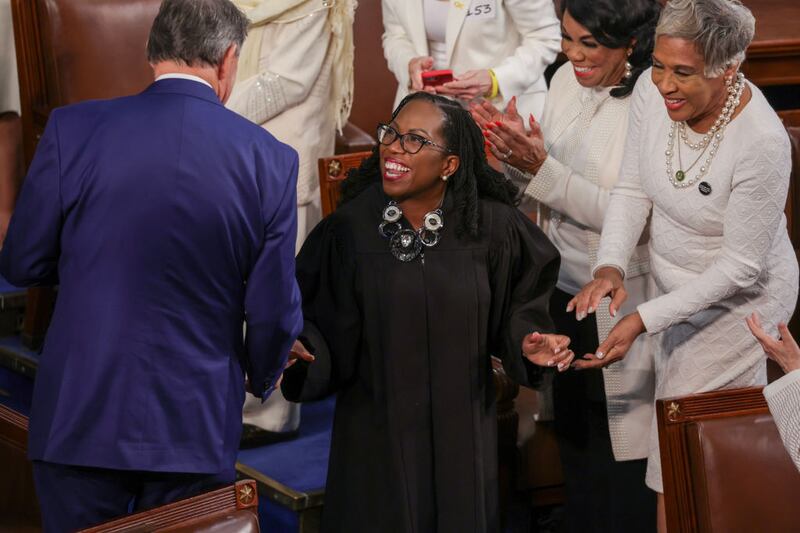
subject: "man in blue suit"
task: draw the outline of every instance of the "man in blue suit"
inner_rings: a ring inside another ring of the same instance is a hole
[[[59,285],[58,298],[37,371],[31,417],[29,448],[46,531],[72,531],[135,510],[156,506],[233,481],[247,374],[251,390],[260,397],[270,394],[303,321],[294,273],[297,154],[261,128],[223,107],[235,80],[239,50],[247,32],[247,19],[227,0],[164,0],[149,37],[148,56],[157,78],[142,94],[113,100],[84,102],[52,112],[19,199],[0,258],[0,273],[16,286]]]

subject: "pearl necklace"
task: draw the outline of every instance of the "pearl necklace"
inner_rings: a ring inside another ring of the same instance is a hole
[[[743,74],[738,72],[736,82],[727,86],[728,96],[722,111],[712,127],[697,144],[690,142],[687,135],[685,122],[671,122],[666,151],[666,169],[667,177],[675,188],[688,188],[701,179],[708,171],[713,159],[717,152],[720,143],[724,136],[724,130],[730,122],[735,111],[740,104],[745,85]],[[674,146],[677,129],[683,143],[691,149],[703,151],[695,164],[703,155],[706,149],[710,148],[707,156],[697,175],[690,180],[686,180],[686,175],[693,165],[684,172],[683,168],[673,173],[673,166]]]

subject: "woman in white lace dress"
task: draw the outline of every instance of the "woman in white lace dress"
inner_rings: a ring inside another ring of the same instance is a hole
[[[594,353],[575,363],[578,368],[605,366],[624,357],[631,343],[641,334],[656,335],[656,398],[762,384],[767,381],[762,349],[748,331],[744,319],[755,310],[765,319],[765,329],[774,335],[777,322],[787,322],[794,308],[798,289],[798,265],[787,234],[784,210],[791,166],[788,134],[760,91],[737,72],[754,32],[754,16],[737,0],[672,0],[666,5],[657,28],[652,72],[641,76],[632,96],[629,132],[620,181],[613,191],[603,229],[594,278],[568,305],[581,317],[596,310],[602,297],[612,295],[611,310],[613,315],[627,295],[623,284],[628,260],[643,231],[649,231],[651,272],[661,295],[636,307],[637,311],[624,316]],[[647,485],[663,494],[658,441],[654,420],[647,476]]]

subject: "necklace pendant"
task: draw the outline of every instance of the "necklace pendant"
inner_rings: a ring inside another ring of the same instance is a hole
[[[679,170],[675,173],[675,177],[678,182],[683,182],[685,178],[685,174],[684,171],[680,170]]]

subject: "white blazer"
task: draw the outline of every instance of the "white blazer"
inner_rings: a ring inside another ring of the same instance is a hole
[[[446,30],[447,63],[456,74],[475,69],[493,69],[498,79],[500,94],[492,103],[503,108],[510,97],[517,96],[519,110],[525,116],[531,112],[538,120],[542,111],[547,90],[544,74],[545,68],[554,61],[560,48],[560,26],[552,0],[451,0]],[[429,55],[428,42],[424,23],[423,0],[382,0],[384,31],[382,40],[385,57],[399,84],[395,105],[408,93],[409,82],[408,65],[411,58]]]

